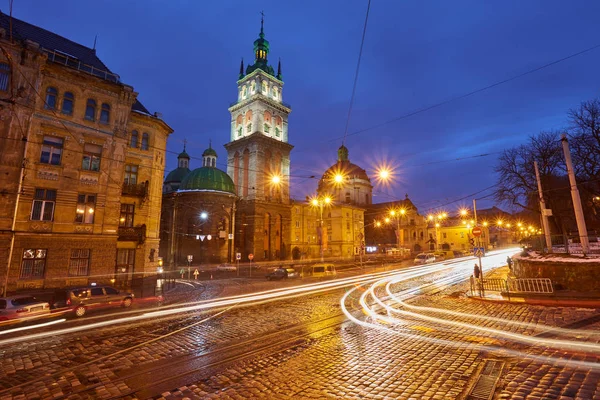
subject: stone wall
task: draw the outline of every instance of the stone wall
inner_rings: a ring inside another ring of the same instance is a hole
[[[584,292],[600,291],[600,261],[596,261],[582,262],[578,260],[575,262],[568,262],[568,257],[563,261],[559,261],[554,258],[551,261],[540,258],[514,257],[513,273],[519,278],[550,278],[556,290],[566,290]]]

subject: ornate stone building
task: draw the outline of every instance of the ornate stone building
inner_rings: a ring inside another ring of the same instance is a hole
[[[202,167],[189,171],[189,157],[185,150],[178,156],[178,168],[170,172],[165,180],[161,221],[161,249],[160,254],[168,257],[168,265],[175,267],[186,264],[190,255],[192,264],[231,262],[234,257],[231,236],[235,213],[235,188],[232,180],[227,173],[216,168],[217,154],[210,146],[203,154],[203,162]]]
[[[155,273],[158,266],[159,217],[166,142],[172,130],[157,114],[151,114],[137,99],[137,93],[104,65],[93,50],[23,21],[0,14],[0,170],[0,280],[2,291],[14,292],[19,289],[86,284],[92,281],[127,286],[135,274]]]
[[[227,171],[233,180],[238,201],[235,229],[235,247],[242,255],[242,260],[247,260],[248,254],[253,254],[256,260],[276,260],[289,258],[291,212],[289,191],[290,155],[293,146],[288,143],[288,116],[291,111],[290,106],[283,102],[283,85],[280,62],[276,75],[272,66],[268,64],[269,43],[264,37],[262,20],[259,37],[254,43],[254,64],[248,66],[244,74],[243,61],[240,69],[237,100],[229,109],[231,116],[230,142],[225,145],[228,155],[228,164]]]

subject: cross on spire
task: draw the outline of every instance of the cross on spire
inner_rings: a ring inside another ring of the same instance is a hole
[[[261,10],[260,15],[261,13],[261,29],[260,34],[263,35],[264,35],[263,29],[264,23],[264,11]]]
[[[184,149],[183,149],[185,152],[186,148],[187,140],[185,137],[183,141],[184,145]]]

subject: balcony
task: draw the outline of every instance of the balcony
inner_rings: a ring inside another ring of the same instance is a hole
[[[146,232],[146,225],[142,224],[141,226],[135,227],[118,227],[118,241],[134,241],[141,245],[145,242]]]
[[[119,75],[112,73],[107,70],[97,68],[87,64],[82,63],[80,60],[73,56],[53,50],[43,49],[43,50],[48,56],[48,61],[60,64],[100,78],[111,82],[120,83],[120,79]]]
[[[122,195],[134,196],[143,198],[147,197],[148,191],[148,180],[144,183],[134,184],[124,183],[122,187]]]

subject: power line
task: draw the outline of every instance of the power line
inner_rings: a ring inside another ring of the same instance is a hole
[[[355,74],[351,96],[348,112],[344,133],[344,136],[342,141],[342,145],[344,145],[348,131],[349,124],[354,101],[356,88],[358,79],[360,66],[365,38],[366,33],[369,14],[371,4],[371,0],[368,0],[367,8],[365,18],[360,47],[358,59]]]

